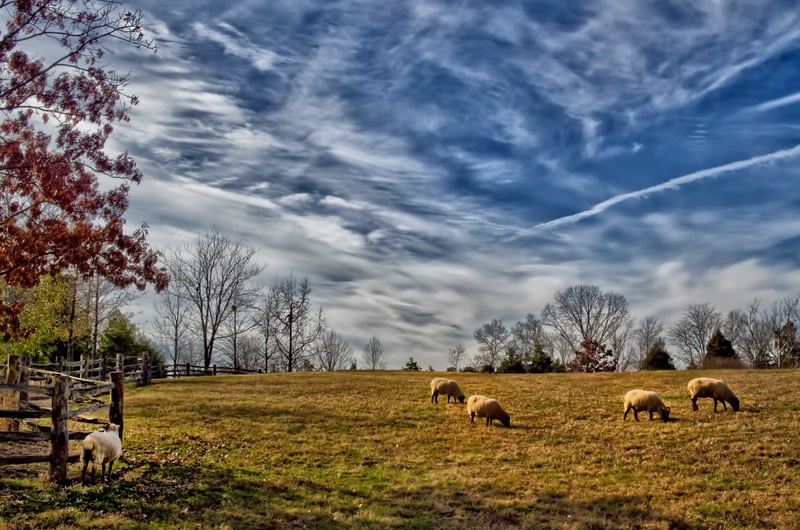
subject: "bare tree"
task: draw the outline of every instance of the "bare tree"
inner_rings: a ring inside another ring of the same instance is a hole
[[[458,372],[458,366],[461,361],[466,358],[466,351],[464,346],[460,343],[453,347],[448,349],[448,365],[452,367]]]
[[[275,364],[275,360],[278,355],[278,351],[275,339],[272,333],[276,325],[276,301],[275,296],[271,290],[260,298],[260,303],[256,309],[257,314],[256,318],[262,341],[262,353],[261,357],[263,361],[264,371],[268,373]]]
[[[797,353],[800,348],[798,333],[800,317],[800,298],[787,297],[775,303],[765,317],[773,333],[773,354],[777,368],[794,366],[797,362]]]
[[[523,321],[518,322],[512,327],[511,332],[510,346],[525,360],[529,360],[535,354],[538,345],[546,353],[552,357],[554,347],[553,338],[545,329],[543,323],[539,318],[529,312]]]
[[[216,342],[219,337],[223,323],[230,317],[237,300],[248,298],[256,295],[258,289],[249,284],[264,268],[251,263],[256,250],[245,246],[239,241],[212,228],[212,230],[197,238],[194,246],[187,246],[182,250],[173,252],[166,262],[174,281],[182,293],[193,305],[203,345],[203,362],[206,369],[210,367]]]
[[[275,347],[283,359],[286,371],[291,372],[299,368],[304,359],[310,354],[311,347],[315,342],[325,331],[327,327],[321,307],[316,313],[312,312],[310,299],[311,285],[307,277],[298,280],[291,274],[281,280],[275,279],[271,289],[271,300],[270,337],[274,342]]]
[[[630,319],[627,301],[623,295],[612,292],[603,292],[595,285],[577,285],[556,293],[553,302],[545,305],[542,314],[543,323],[553,328],[557,334],[570,344],[573,351],[579,351],[581,342],[594,341],[602,345],[612,340],[619,329],[626,325]]]
[[[160,298],[155,307],[156,314],[153,324],[158,340],[162,347],[162,351],[169,352],[164,358],[172,360],[173,371],[177,372],[177,366],[182,353],[188,348],[187,339],[189,339],[192,306],[189,299],[181,294],[175,283],[160,293]]]
[[[683,318],[668,330],[667,335],[670,342],[679,349],[675,357],[682,361],[688,366],[696,366],[705,354],[706,346],[715,330],[720,329],[722,322],[722,315],[709,303],[690,305],[685,312]]]
[[[634,319],[628,319],[616,332],[609,341],[609,345],[613,353],[614,363],[617,371],[625,371],[631,369],[638,369],[637,357],[634,336]]]
[[[485,324],[480,328],[474,331],[473,338],[479,343],[480,358],[481,362],[489,365],[494,369],[497,367],[498,361],[506,346],[510,333],[501,320],[495,319]]]
[[[773,366],[774,360],[772,356],[773,333],[772,328],[765,315],[760,309],[760,300],[756,298],[745,307],[745,310],[736,310],[736,317],[740,322],[738,326],[743,328],[738,337],[738,342],[734,344],[736,350],[749,364],[753,368],[767,368]]]
[[[313,355],[317,368],[323,371],[331,371],[342,370],[348,368],[354,360],[352,348],[347,341],[333,330],[327,332],[322,334],[314,346]]]
[[[101,332],[111,313],[122,308],[136,298],[135,294],[126,288],[120,288],[109,280],[99,275],[95,275],[85,281],[86,306],[92,322],[91,348],[92,352],[92,358],[96,358]]]
[[[633,337],[636,356],[635,362],[637,366],[641,366],[651,348],[656,344],[656,342],[664,331],[664,325],[661,320],[655,317],[647,317],[638,321],[638,328],[634,331]]]
[[[242,294],[235,297],[230,316],[223,324],[220,336],[223,355],[230,360],[235,371],[242,369],[254,369],[243,365],[245,352],[242,347],[252,348],[252,342],[249,337],[250,332],[258,327],[258,322],[254,304],[255,292],[248,295]],[[246,352],[249,357],[252,352]]]
[[[377,337],[373,336],[365,346],[363,352],[362,359],[367,370],[381,370],[386,369],[387,365],[386,353],[383,346]]]

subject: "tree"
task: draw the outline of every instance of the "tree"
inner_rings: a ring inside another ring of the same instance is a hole
[[[487,365],[491,367],[492,371],[497,367],[499,356],[506,346],[510,333],[500,320],[494,319],[490,322],[486,323],[480,328],[474,331],[473,336],[478,343],[480,353],[479,360],[482,365]]]
[[[642,362],[641,368],[644,370],[676,370],[670,355],[666,350],[666,344],[663,338],[657,338],[651,346]]]
[[[582,342],[602,344],[611,340],[620,328],[626,325],[630,319],[627,301],[623,295],[612,292],[603,292],[595,285],[576,285],[555,294],[553,303],[546,304],[542,312],[542,323],[553,328],[559,336],[565,340],[573,351],[583,351]]]
[[[155,317],[153,323],[154,330],[165,355],[172,363],[173,371],[177,372],[177,366],[181,356],[189,346],[188,339],[190,339],[191,300],[180,292],[177,282],[173,282],[168,288],[161,292],[159,300],[155,305]]]
[[[275,279],[271,289],[271,303],[272,312],[270,334],[271,338],[274,342],[277,352],[281,355],[286,372],[292,372],[311,352],[312,346],[325,331],[327,327],[321,307],[316,313],[312,312],[310,297],[311,287],[310,280],[306,276],[299,280],[291,274],[281,280]]]
[[[606,348],[604,344],[601,344],[596,341],[586,340],[581,343],[581,349],[575,351],[575,357],[568,365],[569,370],[575,372],[612,372],[616,370],[616,362],[612,350]]]
[[[722,320],[721,314],[709,303],[690,305],[680,321],[669,329],[667,335],[670,342],[678,348],[679,353],[676,357],[691,367],[698,365],[705,352],[706,346],[714,331],[720,328]]]
[[[554,371],[554,366],[553,359],[546,353],[541,345],[537,345],[536,349],[531,357],[527,372],[532,373],[548,373]]]
[[[231,315],[236,304],[256,296],[258,289],[250,284],[251,280],[263,271],[263,267],[250,263],[256,251],[251,247],[245,247],[240,241],[213,229],[198,237],[194,245],[172,253],[167,261],[174,282],[181,295],[191,303],[203,346],[203,359],[205,370],[210,367],[216,341],[219,337],[222,325]]]
[[[421,369],[418,364],[413,358],[414,357],[409,357],[409,358],[406,364],[402,369],[402,370],[409,371],[420,371]]]
[[[373,336],[365,346],[363,352],[362,359],[367,370],[379,370],[386,369],[387,365],[386,354],[383,346],[377,337]]]
[[[664,325],[662,321],[654,317],[647,317],[638,321],[638,326],[634,332],[633,337],[635,353],[634,363],[642,364],[653,346],[661,337],[661,335],[664,331]]]
[[[722,333],[720,329],[716,329],[706,345],[706,355],[715,358],[735,358],[737,355],[731,343]]]
[[[453,371],[458,371],[458,366],[462,359],[466,357],[465,349],[462,344],[458,344],[454,347],[448,349],[448,360],[449,366],[453,368]]]
[[[132,323],[126,315],[122,313],[119,309],[116,309],[109,315],[107,327],[101,337],[98,352],[102,358],[113,358],[118,354],[125,356],[132,356],[141,354],[144,350],[153,354],[157,351],[145,336],[140,333],[136,325]],[[154,357],[153,362],[159,361]]]
[[[92,325],[91,349],[92,359],[97,356],[100,333],[111,313],[115,310],[119,310],[135,298],[132,292],[127,289],[121,289],[108,280],[98,275],[94,275],[85,282],[86,303],[87,312],[91,319]]]
[[[800,360],[798,354],[800,350],[800,338],[797,333],[798,324],[800,324],[800,298],[793,298],[787,297],[774,304],[766,317],[773,334],[773,355],[775,359],[775,365],[779,368],[796,366]]]
[[[140,12],[122,11],[118,0],[3,1],[5,30],[0,39],[0,196],[2,200],[0,211],[0,278],[6,285],[32,288],[45,276],[53,276],[73,266],[83,279],[98,275],[121,287],[134,285],[142,291],[149,283],[161,291],[170,281],[164,269],[157,266],[159,255],[148,247],[146,224],[127,235],[123,229],[130,185],[139,183],[143,176],[128,153],[110,155],[105,146],[115,123],[129,120],[129,107],[138,101],[123,92],[129,78],[110,69],[104,56],[110,41],[155,50],[154,44],[143,37]],[[24,302],[8,304],[0,299],[0,331],[7,337],[30,332],[21,328],[19,318]]]
[[[506,353],[497,370],[500,373],[525,373],[526,371],[522,358],[513,348],[509,347],[506,351]]]
[[[541,349],[549,356],[554,351],[554,341],[552,336],[546,332],[543,323],[539,318],[529,312],[523,321],[518,322],[512,327],[511,332],[510,346],[519,354],[523,362],[530,364],[537,351]]]
[[[316,362],[318,369],[325,371],[343,370],[350,366],[354,361],[352,349],[348,342],[333,330],[329,330],[321,335],[314,347],[314,351],[313,356]]]

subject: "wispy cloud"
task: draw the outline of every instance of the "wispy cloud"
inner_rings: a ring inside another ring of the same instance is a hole
[[[643,189],[618,195],[594,205],[592,208],[570,215],[538,224],[507,239],[509,241],[539,232],[557,228],[564,225],[572,224],[601,213],[613,206],[629,200],[644,198],[652,194],[675,189],[686,184],[763,164],[782,161],[796,157],[800,154],[800,144],[792,148],[778,151],[765,155],[758,156],[745,160],[738,161],[712,168],[702,170],[678,177],[663,183]]]

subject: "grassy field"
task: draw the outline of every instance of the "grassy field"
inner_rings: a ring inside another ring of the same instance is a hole
[[[80,465],[71,465],[72,486],[57,488],[45,483],[46,466],[0,467],[0,528],[397,528],[542,528],[563,529],[622,528],[667,529],[800,528],[800,370],[516,375],[456,374],[464,393],[495,396],[511,415],[511,429],[470,422],[464,404],[430,403],[429,380],[440,373],[378,372],[302,373],[180,379],[126,390],[124,456],[112,485],[80,486]],[[692,412],[685,383],[699,374],[725,379],[741,398],[742,412],[714,413],[712,400],[699,400],[700,412]],[[632,387],[656,390],[672,409],[671,422],[622,420],[622,395]]]

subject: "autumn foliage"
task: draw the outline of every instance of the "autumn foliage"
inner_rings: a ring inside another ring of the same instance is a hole
[[[127,77],[107,68],[102,56],[111,41],[153,49],[142,33],[140,13],[125,11],[118,0],[0,0],[0,6],[8,15],[0,41],[0,205],[0,278],[7,286],[33,287],[44,277],[74,267],[84,278],[97,274],[122,287],[133,285],[143,290],[149,283],[162,290],[169,280],[165,270],[158,266],[158,254],[148,247],[146,224],[127,235],[124,229],[130,183],[139,183],[143,177],[129,154],[108,155],[105,145],[116,121],[128,121],[130,108],[137,100],[124,94]],[[20,334],[18,317],[22,304],[0,299],[0,331],[8,335]]]

